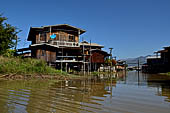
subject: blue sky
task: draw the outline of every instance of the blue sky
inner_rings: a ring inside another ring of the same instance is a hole
[[[86,41],[92,40],[92,42],[98,43],[105,46],[104,50],[108,51],[108,48],[113,47],[113,56],[117,56],[118,59],[127,58],[131,58],[140,56],[144,56],[149,54],[153,54],[153,52],[158,50],[165,46],[170,46],[170,0],[26,0],[4,0],[0,2],[0,13],[1,13],[8,18],[7,22],[17,27],[23,31],[19,35],[22,41],[20,42],[19,47],[25,47],[29,45],[29,43],[25,43],[30,27],[39,27],[45,25],[65,24],[69,24],[86,30],[87,32],[82,36]]]

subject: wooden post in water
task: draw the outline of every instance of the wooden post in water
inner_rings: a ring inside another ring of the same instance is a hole
[[[139,81],[139,72],[140,70],[139,69],[140,63],[138,58],[138,71],[137,69],[138,73],[138,86],[140,84]]]
[[[110,96],[112,99],[112,73],[110,73],[110,94],[111,92]]]
[[[140,77],[139,79],[139,72],[140,70],[139,69],[140,63],[138,58],[138,86],[140,84],[139,81]]]
[[[139,71],[140,64],[139,59],[138,60],[138,73]]]
[[[114,48],[109,48],[110,50],[110,63],[111,61],[110,68],[110,72],[112,72],[112,49]]]
[[[125,72],[126,74],[126,69],[128,68],[126,68],[127,64],[125,60]]]

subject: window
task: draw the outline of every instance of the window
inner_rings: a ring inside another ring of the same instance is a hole
[[[73,35],[69,35],[69,42],[75,42],[75,36]]]
[[[40,41],[46,41],[46,33],[40,33]]]
[[[60,41],[66,41],[66,37],[65,33],[62,33],[62,31],[59,35]]]

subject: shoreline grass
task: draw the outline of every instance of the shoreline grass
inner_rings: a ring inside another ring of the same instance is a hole
[[[166,72],[168,73],[158,73],[161,75],[166,75],[170,77],[170,72]]]
[[[44,79],[56,79],[60,80],[71,79],[77,79],[82,78],[82,76],[73,74],[70,74],[64,71],[58,70],[47,65],[48,64],[44,61],[39,59],[27,58],[23,58],[25,59],[18,57],[6,57],[0,56],[0,78],[3,79],[3,78],[8,79],[39,79],[37,78]]]
[[[67,73],[65,72],[61,73],[61,71],[48,66],[46,62],[42,60],[37,59],[27,58],[23,59],[18,57],[14,57],[8,58],[10,57],[4,57],[0,56],[0,74],[19,74],[23,75],[28,74],[37,74],[54,75],[58,75],[62,74],[63,75],[67,75]]]

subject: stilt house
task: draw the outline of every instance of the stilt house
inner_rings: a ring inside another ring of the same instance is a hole
[[[163,50],[160,50],[154,53],[156,53],[156,56],[151,56],[147,58],[147,63],[142,66],[142,70],[143,72],[152,73],[161,73],[170,72],[170,46],[166,47],[165,46]]]
[[[100,65],[104,63],[104,59],[108,56],[108,53],[102,50],[104,46],[94,43],[90,43],[85,41],[81,42],[80,41],[80,35],[86,32],[85,30],[78,28],[72,26],[67,24],[63,24],[61,25],[44,26],[40,27],[31,27],[28,36],[28,41],[31,41],[31,46],[30,44],[29,48],[18,49],[18,52],[22,52],[24,55],[23,51],[28,50],[32,51],[31,52],[31,57],[44,60],[50,65],[57,68],[57,69],[61,69],[61,68],[67,71],[71,69],[78,70],[97,70],[100,66]]]

